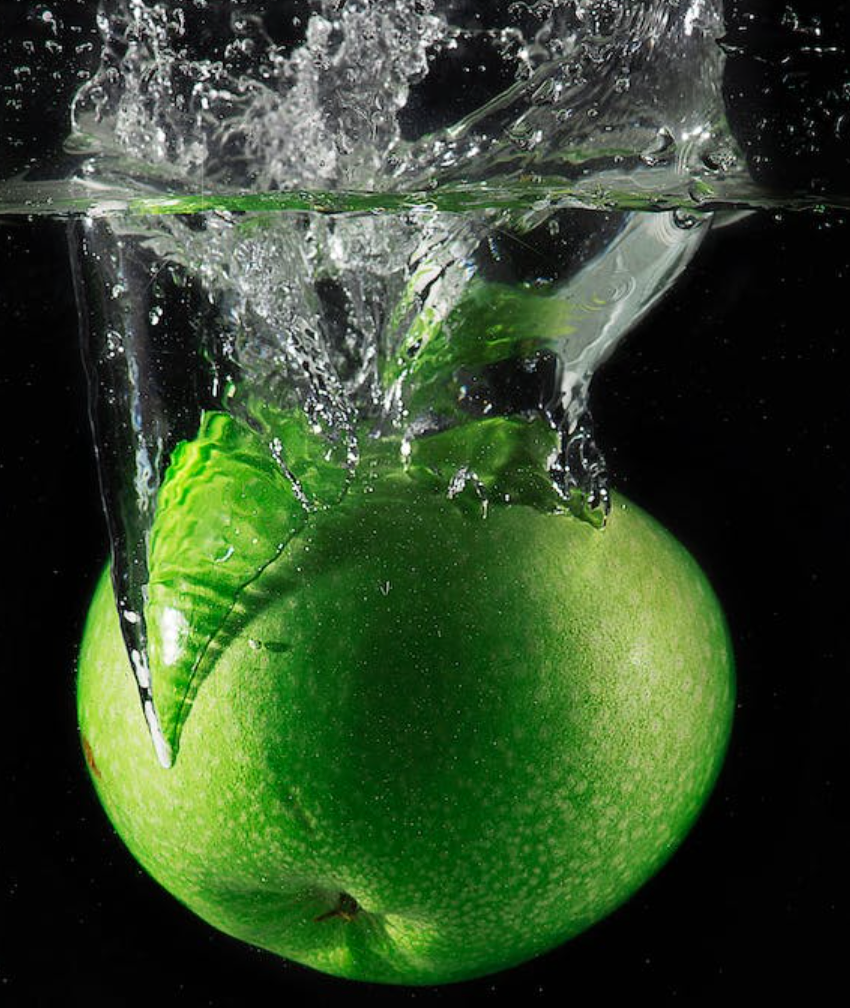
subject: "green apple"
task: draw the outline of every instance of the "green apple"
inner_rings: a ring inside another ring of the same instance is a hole
[[[690,554],[647,514],[618,494],[604,529],[568,511],[535,506],[534,474],[508,453],[477,468],[473,491],[447,494],[440,461],[455,465],[444,434],[423,441],[418,464],[404,464],[380,442],[364,449],[357,476],[330,506],[315,508],[289,532],[228,604],[239,616],[204,669],[174,672],[186,702],[170,720],[180,728],[179,753],[169,771],[157,765],[128,665],[109,581],[104,575],[92,603],[80,656],[78,700],[83,746],[96,789],[119,834],[148,873],[202,918],[234,937],[337,976],[396,984],[440,984],[498,971],[550,949],[605,917],[658,870],[687,833],[716,779],[730,732],[734,687],[730,641],[716,597]],[[204,486],[223,486],[228,456],[207,448],[177,468],[172,489],[191,473],[162,528],[197,530],[212,528],[227,493],[203,494]],[[274,522],[268,500],[262,502],[251,527]],[[168,669],[160,675],[159,701],[168,708]],[[518,426],[471,429],[516,432]]]

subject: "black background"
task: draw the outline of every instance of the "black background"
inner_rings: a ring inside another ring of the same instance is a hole
[[[73,672],[87,601],[107,550],[88,431],[64,226],[56,223],[0,225],[0,373],[2,517],[0,548],[3,789],[0,798],[0,1005],[203,1006],[346,1003],[484,1005],[505,1002],[618,1004],[643,1000],[656,1005],[712,1005],[791,994],[822,1005],[840,970],[829,939],[839,928],[838,879],[846,844],[837,824],[849,661],[846,572],[850,491],[846,299],[850,269],[850,221],[833,214],[762,214],[710,235],[681,285],[605,367],[595,386],[595,414],[616,485],[660,519],[695,552],[727,610],[738,658],[739,702],[731,749],[717,789],[696,827],[669,865],[618,912],[566,946],[506,974],[442,989],[373,988],[326,978],[217,934],[176,903],[136,866],[103,815],[86,776],[75,726]],[[835,153],[819,174],[843,178],[840,156]]]

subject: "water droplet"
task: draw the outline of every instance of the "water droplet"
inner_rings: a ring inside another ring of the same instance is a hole
[[[675,153],[675,139],[668,127],[661,127],[650,145],[641,152],[640,158],[648,167],[654,167],[669,162]]]
[[[672,218],[674,225],[678,228],[685,231],[692,230],[700,226],[704,223],[703,219],[680,209],[673,210]]]

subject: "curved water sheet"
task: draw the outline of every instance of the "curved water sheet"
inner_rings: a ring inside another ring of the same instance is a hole
[[[113,548],[112,570],[124,635],[161,763],[171,764],[197,691],[221,651],[252,615],[244,600],[318,510],[333,507],[387,465],[427,484],[486,520],[488,508],[522,502],[603,523],[607,505],[606,470],[588,419],[588,388],[599,362],[671,286],[709,229],[680,214],[633,212],[633,197],[610,197],[623,179],[651,205],[654,195],[701,182],[707,148],[727,144],[720,96],[719,4],[705,2],[492,4],[421,2],[303,2],[288,26],[251,4],[152,4],[126,0],[103,6],[103,69],[77,98],[75,144],[85,157],[79,184],[152,196],[169,213],[120,213],[107,204],[70,223],[103,491]],[[447,72],[456,52],[490,62],[486,94],[472,87],[463,116],[428,95],[429,76]],[[477,186],[475,202],[397,201],[398,193],[444,186]],[[592,212],[572,200],[540,195],[552,176],[603,192]],[[310,190],[312,209],[270,209],[270,195]],[[487,201],[487,186],[509,185],[512,199]],[[218,207],[192,213],[211,193]]]

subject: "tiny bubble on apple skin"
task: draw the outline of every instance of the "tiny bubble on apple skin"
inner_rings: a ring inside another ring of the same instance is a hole
[[[724,617],[703,573],[682,546],[652,518],[619,495],[602,531],[575,517],[515,504],[492,507],[485,518],[397,472],[389,472],[315,515],[243,595],[244,626],[230,638],[195,695],[172,770],[159,768],[137,701],[107,575],[96,589],[80,653],[78,710],[85,754],[99,798],[130,851],[156,880],[203,919],[230,935],[332,975],[391,984],[434,985],[495,973],[554,947],[604,918],[657,871],[683,839],[713,787],[728,742],[734,701],[733,659]]]

